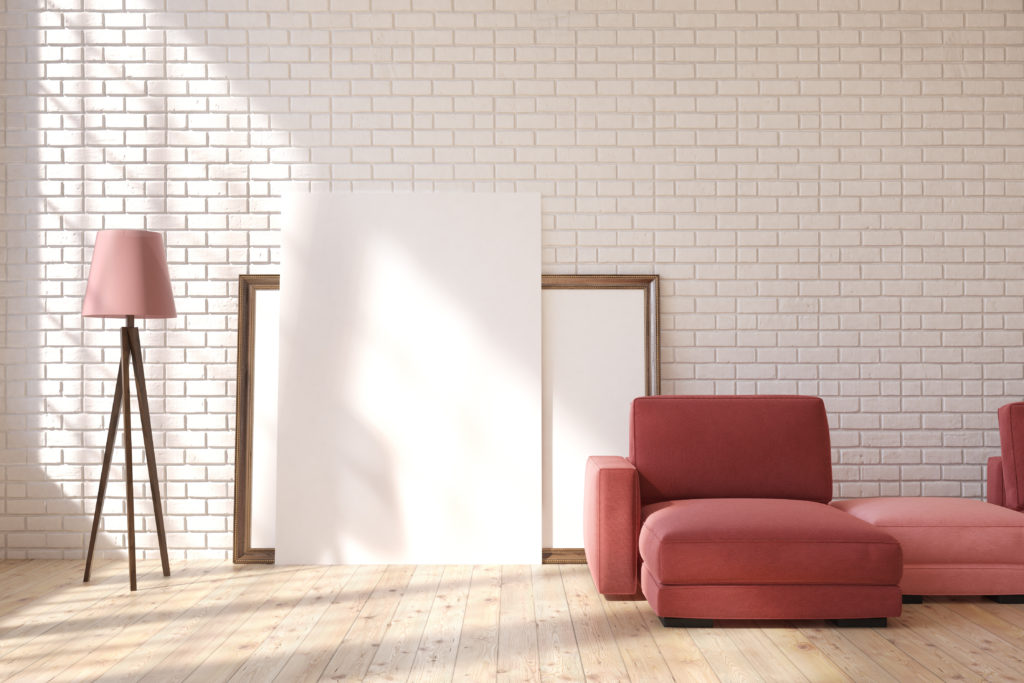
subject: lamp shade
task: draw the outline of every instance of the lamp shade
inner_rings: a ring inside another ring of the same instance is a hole
[[[99,232],[96,238],[82,311],[84,317],[108,317],[169,318],[176,316],[176,312],[162,239],[159,233],[128,229],[107,229]]]

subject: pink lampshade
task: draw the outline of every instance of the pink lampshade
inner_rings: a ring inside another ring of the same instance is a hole
[[[117,317],[134,316],[140,318],[175,318],[176,313],[162,239],[159,233],[127,229],[107,229],[99,232],[96,238],[82,312],[85,317]]]

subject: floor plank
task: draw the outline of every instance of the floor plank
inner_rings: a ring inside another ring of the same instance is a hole
[[[410,566],[389,566],[386,570],[352,626],[330,660],[324,672],[324,677],[330,680],[361,680],[372,662],[388,628],[390,622],[413,575],[415,568]]]
[[[271,680],[277,675],[305,637],[312,629],[331,603],[334,597],[354,572],[354,566],[333,566],[327,568],[310,590],[300,598],[296,605],[229,680],[233,682]]]
[[[17,654],[19,649],[29,647],[33,641],[58,627],[74,626],[81,618],[81,614],[98,604],[102,604],[114,595],[124,596],[129,593],[123,574],[112,565],[95,568],[90,583],[82,583],[80,575],[67,584],[67,577],[61,576],[59,581],[55,581],[49,593],[32,597],[25,597],[23,603],[0,619],[0,677],[13,674],[28,666],[15,667],[14,660],[24,660],[24,653]],[[146,576],[145,569],[139,574]]]
[[[534,610],[536,615],[539,671],[542,680],[581,680],[584,676],[562,580],[561,565],[539,565],[532,568],[533,580]]]
[[[194,609],[206,611],[206,619],[178,643],[167,643],[164,654],[140,680],[150,683],[176,683],[185,679],[197,664],[207,659],[232,629],[229,624],[236,619],[240,621],[255,609],[253,603],[259,604],[268,597],[274,584],[269,579],[285,572],[242,571],[224,582],[224,588],[207,597],[204,604],[197,605]],[[135,646],[139,647],[153,636],[140,633],[124,645],[129,645],[137,638],[143,641]]]
[[[762,622],[762,631],[797,668],[808,681],[850,681],[849,677],[803,635],[793,624],[785,622]]]
[[[453,681],[473,682],[495,680],[497,676],[497,657],[500,614],[501,570],[500,566],[476,566],[473,570],[457,655]]]
[[[24,592],[31,584],[55,573],[71,575],[77,567],[65,562],[54,560],[30,560],[22,562],[8,561],[0,569],[0,596],[10,596]]]
[[[732,622],[724,631],[746,656],[751,665],[763,679],[773,681],[807,681],[808,679],[767,633],[770,626],[763,630],[758,625],[765,622]]]
[[[663,627],[651,607],[644,601],[629,601],[647,625],[675,681],[713,682],[719,679],[693,639],[688,629]]]
[[[537,628],[534,607],[531,569],[528,565],[502,566],[498,644],[498,681],[539,681],[539,662],[537,640]]]
[[[472,571],[472,566],[447,566],[444,570],[439,587],[426,622],[423,636],[408,679],[409,683],[439,683],[452,680],[465,616]]]
[[[843,629],[838,629],[824,622],[804,622],[796,625],[802,635],[827,657],[850,678],[855,681],[872,681],[876,683],[896,683],[897,679],[844,637]]]
[[[1016,648],[1024,648],[1024,628],[1004,619],[1002,615],[994,613],[983,606],[976,600],[970,601],[963,598],[954,598],[942,604],[944,608],[965,617],[975,624],[981,626],[1004,642]]]
[[[629,678],[626,667],[618,650],[614,645],[614,638],[603,607],[604,599],[597,592],[586,565],[566,565],[561,568],[570,615],[578,646],[584,673],[587,679],[593,681],[623,681]]]
[[[173,594],[169,602],[148,614],[146,618],[128,628],[110,647],[103,647],[80,664],[69,668],[69,672],[78,672],[80,665],[89,675],[98,674],[106,681],[136,680],[148,676],[164,681],[183,680],[202,659],[169,659],[169,654],[182,642],[198,643],[195,634],[208,624],[220,621],[222,629],[225,623],[219,619],[225,606],[239,596],[239,588],[246,590],[254,576],[245,581],[226,580],[230,573],[225,576],[205,575]],[[183,573],[175,575],[180,579]]]
[[[80,620],[93,616],[93,623],[80,623],[83,635],[75,638],[73,647],[85,655],[77,661],[67,666],[67,652],[64,648],[41,661],[49,666],[49,670],[40,668],[28,669],[23,672],[26,681],[48,680],[51,676],[61,680],[93,680],[106,672],[112,667],[125,664],[133,650],[162,629],[189,605],[211,592],[224,589],[231,585],[218,581],[203,581],[207,576],[216,572],[216,566],[195,564],[173,573],[171,577],[163,577],[154,562],[151,572],[139,575],[140,587],[136,595],[117,594],[110,600],[125,607],[113,613],[113,604],[106,601],[99,603],[91,609],[79,613]],[[150,662],[142,661],[136,665],[136,670],[145,671],[150,668]],[[55,633],[58,643],[65,638],[65,634]]]
[[[81,594],[72,593],[66,594],[63,589],[83,585],[82,574],[84,563],[73,562],[64,564],[56,563],[45,565],[37,565],[12,578],[12,582],[0,594],[0,637],[4,636],[5,627],[10,623],[20,626],[17,619],[13,622],[8,621],[7,616],[13,613],[24,614],[24,606],[32,604],[37,611],[40,604],[36,602],[41,596],[45,599],[57,594],[65,601],[80,598]],[[102,584],[107,579],[113,579],[117,571],[117,563],[102,563],[94,565],[90,584]],[[125,589],[127,589],[127,574],[121,574]]]
[[[278,577],[278,582],[270,596],[263,600],[253,600],[245,619],[240,622],[235,621],[225,624],[226,636],[204,660],[196,665],[192,671],[184,680],[199,683],[227,680],[257,649],[289,611],[293,605],[305,595],[325,571],[327,567],[290,567]]]
[[[367,670],[365,678],[371,680],[406,680],[409,676],[440,581],[444,567],[435,565],[422,565],[417,567],[398,605],[385,633]]]
[[[924,628],[910,626],[916,621],[920,624],[920,619],[914,616],[919,605],[905,605],[901,617],[889,620],[889,627],[882,629],[873,629],[882,637],[943,680],[981,680],[981,677],[949,652],[943,649],[940,639],[935,639],[935,629],[925,624]]]
[[[1020,665],[1021,657],[1015,652],[1004,652],[1001,656],[995,656],[992,640],[984,629],[978,629],[986,635],[982,641],[960,630],[966,624],[974,626],[965,620],[960,620],[955,625],[948,620],[937,620],[930,616],[933,611],[932,606],[925,604],[915,606],[901,617],[902,624],[928,639],[930,643],[960,662],[978,677],[987,680],[1018,680],[1024,670]]]
[[[158,561],[140,562],[139,591],[128,591],[125,562],[98,563],[91,583],[81,583],[81,561],[9,561],[0,563],[0,584],[17,592],[0,596],[8,611],[0,615],[0,679],[15,681],[279,681],[287,683],[328,679],[426,681],[746,681],[857,681],[1022,680],[1024,668],[1024,605],[1001,605],[979,598],[927,598],[923,605],[910,605],[885,628],[837,628],[825,622],[720,622],[707,629],[664,628],[645,601],[609,601],[597,594],[586,566],[248,566],[217,562],[172,563],[172,577],[162,577]]]
[[[690,634],[702,654],[716,674],[718,678],[724,681],[733,681],[740,682],[764,680],[739,646],[731,639],[726,631],[728,626],[723,627],[690,629]]]
[[[942,679],[930,669],[881,634],[888,629],[854,628],[842,630],[842,637],[880,666],[890,675],[900,681],[927,681],[931,683],[939,683]],[[898,618],[889,618],[890,628],[898,625]],[[920,652],[915,645],[915,651]]]
[[[278,674],[276,680],[292,682],[318,680],[338,646],[342,642],[384,574],[384,567],[374,565],[358,566],[351,578],[338,592],[319,620],[298,646]]]
[[[603,600],[603,604],[611,632],[623,662],[632,679],[644,681],[671,680],[672,674],[659,649],[647,625],[630,601],[611,601]]]

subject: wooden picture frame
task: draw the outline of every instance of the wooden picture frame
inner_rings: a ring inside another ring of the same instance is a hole
[[[544,544],[541,561],[546,564],[586,563],[583,547],[560,547],[551,541],[577,538],[582,545],[582,503],[583,471],[586,455],[626,455],[621,445],[613,451],[584,453],[577,448],[563,448],[573,439],[560,436],[574,431],[570,422],[612,423],[610,429],[621,444],[627,444],[628,404],[638,395],[656,395],[660,393],[660,344],[658,300],[659,280],[657,275],[545,275],[542,279],[542,290],[589,290],[587,297],[562,297],[560,301],[546,296],[544,300],[544,483]],[[574,394],[583,394],[596,397],[586,406],[572,407],[580,412],[567,421],[557,404]],[[642,296],[625,298],[611,293],[617,290],[637,290]],[[607,393],[598,385],[607,381]],[[551,368],[561,362],[567,369]],[[641,343],[643,358],[636,357]],[[635,329],[638,321],[643,325],[642,331]],[[608,437],[594,438],[604,444]],[[623,349],[628,349],[627,358],[622,357]],[[579,524],[579,536],[572,531]],[[556,451],[562,446],[561,458]],[[575,381],[581,386],[569,387]]]
[[[253,427],[254,391],[259,368],[256,367],[256,301],[261,291],[280,289],[280,275],[247,275],[239,276],[239,291],[236,428],[235,485],[233,544],[233,562],[243,564],[256,563],[271,564],[275,562],[275,547],[252,547],[253,492],[253,456],[254,438]],[[544,275],[542,279],[542,290],[609,290],[626,289],[642,291],[644,315],[644,386],[646,395],[660,394],[660,373],[658,307],[658,275]],[[584,549],[573,547],[542,547],[542,563],[585,563]]]
[[[280,290],[280,275],[239,275],[239,297],[237,363],[236,428],[233,542],[233,562],[241,564],[273,564],[275,560],[275,547],[253,547],[252,542],[254,460],[254,407],[256,403],[255,391],[259,369],[256,364],[256,319],[257,301],[260,292]],[[276,443],[270,447],[276,449]]]

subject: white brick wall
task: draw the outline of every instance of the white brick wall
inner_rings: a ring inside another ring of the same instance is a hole
[[[533,191],[544,195],[544,272],[658,272],[662,279],[663,392],[690,393],[795,392],[824,395],[832,418],[838,495],[902,494],[983,495],[983,461],[997,452],[996,408],[1024,393],[1024,10],[1019,0],[51,0],[0,0],[3,10],[3,230],[0,245],[3,376],[0,544],[4,557],[82,557],[112,390],[118,324],[79,317],[84,277],[97,229],[145,226],[165,234],[180,316],[172,321],[145,321],[142,334],[173,556],[229,556],[233,464],[237,274],[278,270],[279,194],[291,183],[319,189]],[[124,544],[123,490],[114,483],[105,520],[105,549]],[[152,534],[140,541],[153,554]]]

